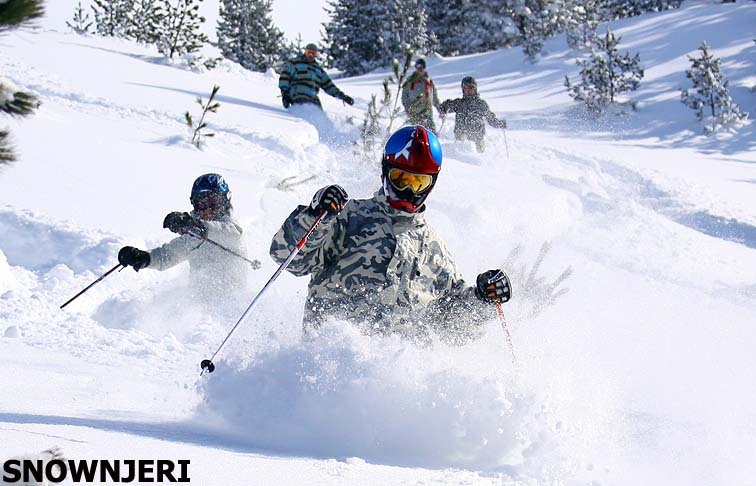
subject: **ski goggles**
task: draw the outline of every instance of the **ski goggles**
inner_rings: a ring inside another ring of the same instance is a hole
[[[433,176],[429,174],[416,174],[408,172],[398,168],[391,168],[388,172],[388,178],[393,187],[400,191],[410,188],[414,194],[418,194],[422,193],[429,189],[433,184]]]
[[[317,57],[318,53],[318,51],[309,49],[307,49],[304,51],[305,55],[310,55],[314,57]]]
[[[217,193],[212,192],[205,194],[201,194],[192,199],[192,203],[195,209],[199,211],[218,208],[223,207],[227,200],[225,195]]]

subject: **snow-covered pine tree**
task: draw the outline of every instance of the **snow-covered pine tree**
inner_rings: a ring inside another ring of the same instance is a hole
[[[584,102],[588,109],[595,113],[600,114],[611,104],[617,101],[617,96],[624,92],[636,90],[644,74],[638,52],[633,57],[627,52],[621,54],[616,47],[622,38],[616,36],[608,29],[605,36],[597,38],[590,57],[576,62],[581,68],[580,74],[581,80],[579,84],[572,84],[566,75],[564,83],[573,99]]]
[[[199,14],[199,3],[203,0],[165,0],[159,0],[164,15],[159,39],[157,43],[159,52],[171,59],[176,55],[180,56],[186,54],[195,52],[201,48],[203,44],[208,42],[207,36],[200,31],[200,26],[207,20]]]
[[[295,58],[303,53],[305,44],[300,32],[294,42],[284,42],[281,46],[281,50],[279,56],[279,63],[274,68],[278,71],[290,60]],[[321,65],[328,65],[327,60],[321,60]]]
[[[274,24],[272,18],[272,2],[268,0],[220,0],[220,16],[217,28],[218,46],[225,57],[240,64],[247,69],[258,71],[263,71],[275,66],[280,62],[284,43],[283,34]]]
[[[681,101],[687,106],[695,110],[699,120],[710,119],[710,124],[704,126],[705,132],[712,132],[723,126],[728,126],[747,119],[748,113],[742,113],[730,96],[728,90],[729,83],[721,71],[721,58],[715,58],[709,51],[707,45],[704,41],[699,48],[700,57],[688,56],[692,66],[686,71],[686,75],[693,85],[693,93],[687,89],[681,89]]]
[[[134,0],[93,0],[91,7],[94,14],[94,21],[97,34],[105,36],[122,37],[127,37],[128,19],[128,12],[132,9]]]
[[[481,0],[477,1],[465,0],[425,0],[425,10],[428,18],[427,25],[432,48],[441,55],[458,55],[492,50],[511,43],[518,34],[513,22],[506,15],[501,1],[493,0]]]
[[[68,26],[78,34],[88,34],[94,22],[90,19],[89,14],[85,12],[81,2],[79,2],[75,10],[73,18],[71,22],[66,21],[66,25]]]
[[[563,7],[563,0],[526,0],[520,7],[520,32],[523,51],[530,61],[535,61],[542,52],[544,40],[559,33],[567,24],[566,11]]]
[[[596,37],[596,33],[598,25],[601,19],[600,14],[601,0],[566,0],[564,3],[566,23],[566,36],[568,46],[574,49],[583,49],[591,46]]]
[[[38,0],[6,0],[0,3],[0,34],[22,25],[43,15],[44,11],[42,2]],[[34,95],[22,91],[8,80],[0,78],[0,111],[12,115],[24,116],[32,113],[35,108],[39,106],[39,101]],[[17,160],[10,143],[10,134],[8,130],[0,130],[0,163],[5,163]]]
[[[156,44],[160,38],[161,26],[163,22],[164,13],[158,0],[133,0],[132,8],[127,13],[127,29],[126,33],[129,38],[132,38],[138,42],[148,44]]]
[[[665,10],[677,8],[681,5],[682,0],[606,0],[602,2],[603,17],[609,20],[618,19],[640,15],[647,12],[659,12]]]
[[[325,24],[325,53],[332,61],[333,66],[343,71],[348,76],[363,74],[371,70],[389,65],[396,54],[402,52],[407,47],[418,52],[424,52],[428,41],[426,27],[426,16],[422,0],[407,0],[403,2],[375,0],[330,0],[328,11],[331,19]]]

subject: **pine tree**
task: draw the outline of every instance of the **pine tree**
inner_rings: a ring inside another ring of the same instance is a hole
[[[520,33],[523,51],[530,61],[535,61],[542,52],[544,40],[561,32],[567,23],[566,11],[561,0],[527,0],[523,2],[516,2],[517,9],[515,14],[519,16]]]
[[[97,34],[105,36],[120,37],[126,37],[128,26],[128,12],[132,9],[134,0],[93,0],[92,8],[94,15],[94,20]]]
[[[573,99],[584,102],[588,109],[598,114],[603,113],[608,106],[617,101],[617,96],[624,92],[637,89],[644,72],[640,65],[640,58],[638,53],[633,56],[626,52],[622,55],[616,47],[621,39],[617,37],[608,29],[605,36],[597,39],[591,55],[587,60],[578,60],[577,64],[582,68],[580,72],[581,83],[574,85],[570,82],[569,77],[565,76],[565,85]]]
[[[164,13],[158,0],[133,0],[132,8],[127,13],[127,26],[126,35],[140,43],[151,44],[155,44],[160,40],[161,27],[164,21]]]
[[[679,8],[683,0],[604,0],[602,8],[606,19],[611,20],[635,16],[650,12],[658,12],[670,9]]]
[[[389,65],[396,54],[402,52],[407,48],[424,53],[428,42],[425,11],[422,0],[411,0],[386,2],[379,0],[330,0],[329,5],[330,20],[325,25],[325,52],[335,67],[342,70],[349,76],[363,74],[371,70]]]
[[[159,52],[171,59],[176,55],[180,56],[186,54],[195,52],[201,48],[203,44],[208,42],[207,36],[200,31],[200,26],[206,19],[198,14],[199,6],[194,0],[159,0],[164,15],[159,39],[157,43]],[[203,0],[195,0],[199,3]]]
[[[686,72],[687,78],[691,80],[694,89],[692,93],[687,89],[681,89],[681,101],[687,106],[695,110],[699,120],[710,119],[711,123],[704,127],[706,132],[716,131],[720,127],[730,125],[747,119],[748,113],[741,113],[739,108],[730,97],[728,90],[729,83],[721,72],[721,60],[710,54],[706,41],[699,47],[700,57],[688,56],[692,66]]]
[[[600,12],[601,0],[580,0],[572,2],[565,2],[566,31],[567,45],[574,49],[579,49],[590,47],[596,38],[596,33],[598,25],[601,19]]]
[[[0,34],[23,25],[36,18],[41,17],[44,11],[41,0],[7,0],[0,3]],[[0,111],[15,116],[25,116],[31,114],[35,108],[39,106],[39,101],[34,95],[24,92],[19,89],[8,80],[0,78]],[[16,160],[16,156],[10,145],[10,134],[8,130],[0,130],[0,163],[6,163]]]
[[[284,50],[283,34],[273,23],[271,15],[272,11],[272,4],[270,0],[221,0],[220,7],[220,17],[217,28],[218,46],[225,57],[240,64],[247,69],[258,71],[264,71],[279,64]]]
[[[81,4],[79,1],[73,16],[72,22],[66,21],[66,25],[68,26],[78,34],[88,34],[93,24],[93,22],[90,18],[88,13],[85,13],[84,9]]]

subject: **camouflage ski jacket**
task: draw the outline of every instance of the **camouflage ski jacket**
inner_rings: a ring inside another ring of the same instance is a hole
[[[318,227],[287,269],[296,276],[311,275],[304,317],[305,328],[318,326],[329,316],[348,320],[360,326],[369,334],[387,334],[396,333],[420,343],[428,343],[430,329],[448,342],[463,343],[479,334],[482,322],[495,317],[495,307],[475,299],[474,289],[465,283],[443,242],[426,223],[422,212],[412,214],[399,211],[389,206],[384,195],[380,191],[370,199],[349,201],[342,212],[331,222]],[[271,242],[270,255],[279,263],[284,261],[299,240],[315,219],[308,206],[299,206],[286,220]]]
[[[201,296],[213,299],[226,294],[246,289],[248,265],[238,257],[210,243],[189,235],[182,235],[150,251],[150,268],[164,271],[184,261],[189,262],[193,290]],[[232,218],[228,217],[217,221],[202,221],[207,230],[207,238],[212,240],[246,257],[247,252],[242,229]],[[191,216],[198,217],[193,211]]]
[[[467,137],[473,140],[482,140],[485,134],[485,122],[496,128],[506,128],[506,122],[497,118],[495,114],[491,111],[488,104],[477,95],[444,101],[439,108],[440,113],[455,112],[456,116],[454,132],[457,137]]]
[[[421,74],[415,70],[402,87],[402,103],[408,116],[412,119],[424,115],[432,115],[432,105],[439,109],[440,103],[435,85],[427,73]]]
[[[327,94],[343,100],[345,94],[337,88],[329,76],[316,61],[308,62],[303,55],[288,62],[280,75],[278,87],[283,91],[288,93],[294,103],[313,103],[319,106],[321,105],[318,95],[319,90],[323,89]]]

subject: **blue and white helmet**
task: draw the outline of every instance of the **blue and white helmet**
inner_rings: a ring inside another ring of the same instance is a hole
[[[201,176],[196,179],[193,184],[190,197],[190,201],[196,211],[200,210],[203,203],[208,202],[221,208],[223,214],[229,214],[232,208],[231,201],[231,192],[227,183],[221,175],[214,173],[209,173]]]

